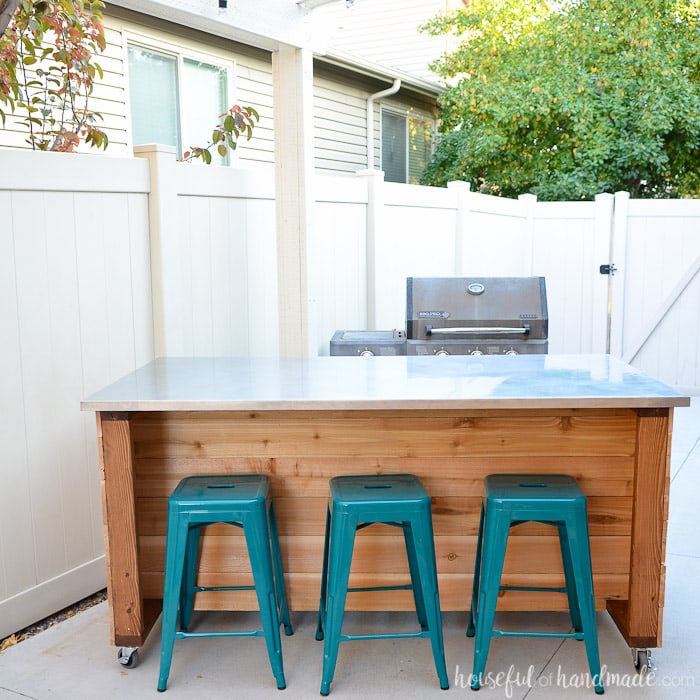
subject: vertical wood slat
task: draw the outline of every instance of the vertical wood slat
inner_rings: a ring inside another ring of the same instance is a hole
[[[140,646],[149,630],[144,630],[144,603],[141,597],[138,552],[131,431],[128,413],[102,413],[98,417],[98,432],[100,444],[104,520],[109,593],[112,616],[112,640],[115,645]]]
[[[664,601],[666,528],[668,517],[668,501],[670,482],[670,418],[672,409],[639,409],[638,414],[637,444],[634,489],[634,501],[628,601],[608,601],[608,609],[629,645],[633,647],[656,647],[661,645],[662,633],[662,617]]]

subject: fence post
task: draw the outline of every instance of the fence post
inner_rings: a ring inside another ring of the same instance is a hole
[[[593,276],[591,314],[589,321],[591,338],[591,352],[601,352],[610,353],[611,345],[611,306],[614,270],[607,276],[601,275],[600,266],[614,263],[612,253],[613,233],[615,209],[615,199],[610,193],[602,193],[595,196],[594,232],[594,239],[592,248],[594,269],[590,272]]]
[[[534,210],[537,203],[537,196],[533,194],[523,194],[518,196],[518,202],[522,205],[524,212],[524,225],[525,229],[524,233],[527,241],[527,248],[529,252],[527,275],[534,275],[535,243],[535,237]]]
[[[273,78],[273,97],[275,116],[275,169],[277,244],[277,267],[279,306],[279,352],[282,357],[308,356],[316,353],[313,341],[315,337],[313,303],[309,296],[308,245],[313,218],[314,155],[313,150],[313,73],[311,50],[282,45],[272,56]]]
[[[366,274],[367,284],[366,297],[367,327],[372,330],[376,329],[377,315],[377,262],[376,257],[377,237],[382,234],[384,227],[384,171],[372,170],[357,171],[357,175],[364,178],[367,186],[366,246]]]
[[[456,196],[456,217],[455,226],[454,275],[461,276],[464,274],[467,237],[469,232],[470,190],[470,183],[462,181],[454,181],[446,183],[448,190],[453,190]]]
[[[616,357],[623,358],[623,337],[626,282],[626,256],[630,192],[615,192],[614,198],[613,219],[611,230],[610,253],[610,263],[616,265],[616,274],[610,278],[610,319],[609,352]]]
[[[134,146],[134,156],[148,159],[150,176],[149,215],[154,349],[155,357],[184,354],[183,337],[180,316],[181,303],[179,298],[181,291],[177,273],[180,259],[179,238],[178,196],[175,173],[175,147],[158,144]]]

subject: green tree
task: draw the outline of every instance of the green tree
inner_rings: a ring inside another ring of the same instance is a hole
[[[6,115],[4,108],[21,117],[18,123],[29,131],[27,141],[34,150],[73,151],[81,139],[90,145],[105,148],[108,142],[107,135],[94,123],[101,115],[89,109],[89,101],[96,77],[102,77],[102,69],[93,60],[94,55],[104,50],[106,44],[102,22],[103,3],[99,0],[20,0],[11,20],[0,38],[0,118],[5,125]],[[4,12],[15,3],[3,3]]]
[[[434,157],[423,173],[423,183],[442,185],[451,180],[467,180],[476,191],[509,196],[530,192],[543,200],[588,199],[601,192],[626,191],[639,198],[700,195],[700,0],[500,0],[472,0],[462,10],[436,18],[425,27],[433,34],[453,33],[462,38],[457,50],[444,56],[433,66],[450,86],[441,103],[442,135]]]

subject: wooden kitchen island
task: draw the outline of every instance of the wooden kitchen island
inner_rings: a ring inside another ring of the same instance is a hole
[[[156,360],[83,401],[82,409],[96,411],[102,485],[112,639],[116,646],[140,647],[161,611],[167,498],[182,477],[203,473],[259,472],[271,476],[291,611],[317,610],[329,478],[338,474],[410,472],[420,476],[432,500],[442,610],[468,610],[483,478],[494,472],[566,473],[576,477],[588,498],[593,569],[597,609],[608,610],[631,648],[661,646],[670,453],[673,407],[689,405],[689,398],[608,355],[522,355],[518,356],[376,357],[326,357],[302,359],[176,358]],[[563,574],[555,528],[529,522],[513,530],[506,558],[503,581],[525,585],[563,585]],[[358,533],[351,584],[409,582],[402,535],[380,524]],[[244,540],[238,527],[210,526],[202,544],[201,585],[250,584]],[[507,591],[499,599],[499,610],[567,610],[565,594]],[[414,609],[410,591],[397,591],[388,605],[386,594],[362,592],[348,596],[348,609]],[[197,608],[258,609],[254,593],[198,593]]]

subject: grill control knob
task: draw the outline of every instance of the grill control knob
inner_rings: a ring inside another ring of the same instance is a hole
[[[474,356],[479,356],[485,354],[481,351],[482,350],[476,349],[472,351],[471,352],[470,354]]]
[[[366,348],[360,352],[359,355],[361,357],[366,357],[373,356],[376,354],[370,350]]]
[[[442,348],[433,353],[436,355],[434,356],[446,356],[450,355],[450,354],[446,349]]]
[[[504,353],[506,355],[517,355],[519,354],[515,349],[511,348]]]

